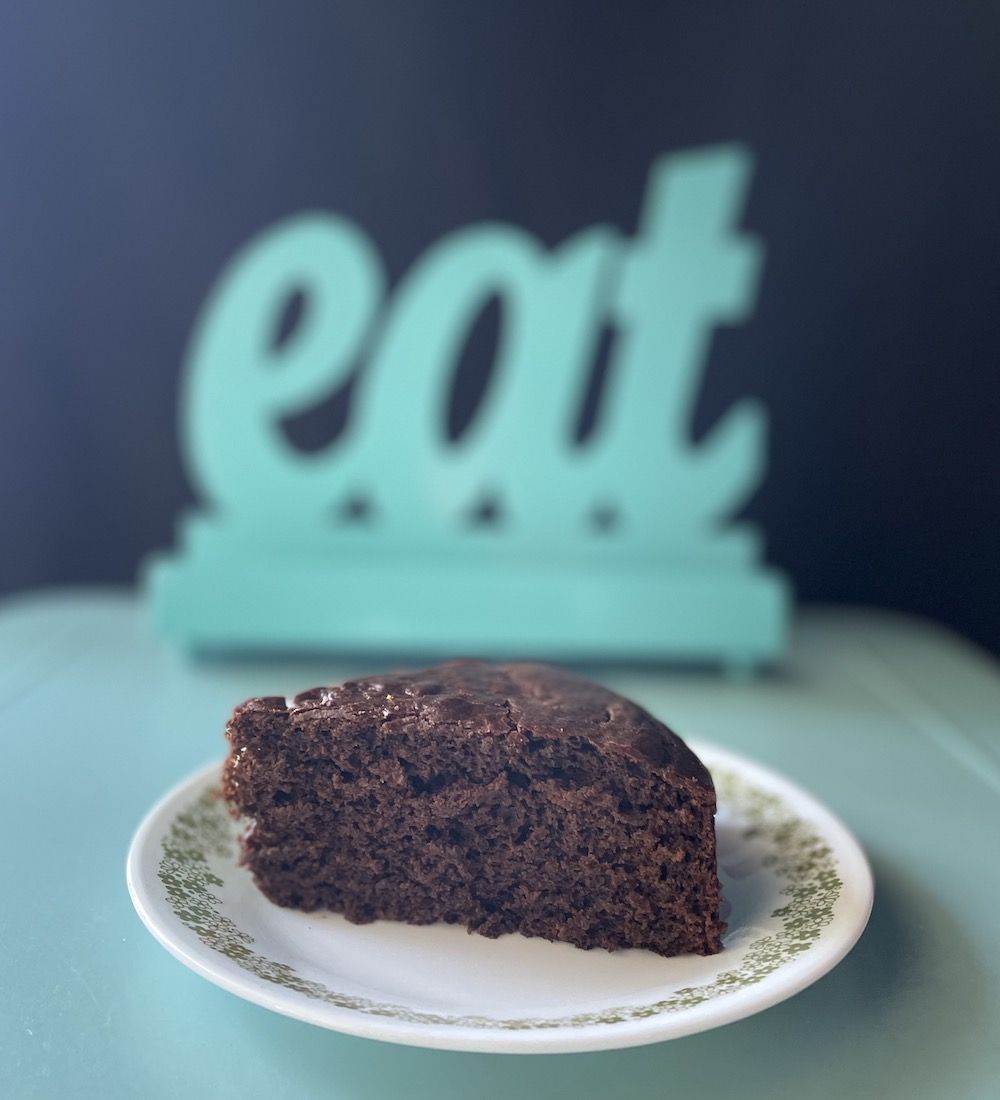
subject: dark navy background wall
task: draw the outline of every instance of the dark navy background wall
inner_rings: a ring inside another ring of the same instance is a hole
[[[551,244],[594,220],[633,228],[649,164],[662,151],[736,138],[753,146],[760,162],[745,222],[769,244],[766,271],[755,320],[717,336],[695,430],[700,432],[738,394],[757,393],[773,411],[771,474],[747,512],[767,526],[771,558],[791,572],[805,598],[872,602],[931,614],[1000,650],[1000,432],[1000,4],[861,1],[685,4],[120,2],[7,2],[0,13],[0,515],[0,590],[84,580],[131,579],[141,554],[172,539],[172,519],[190,496],[176,451],[174,415],[179,362],[194,312],[220,265],[254,231],[291,211],[320,207],[347,213],[375,237],[394,277],[444,231],[473,220],[499,217],[522,224]]]

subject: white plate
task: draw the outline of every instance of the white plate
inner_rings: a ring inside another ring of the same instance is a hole
[[[720,955],[666,959],[646,951],[587,951],[511,934],[492,941],[449,925],[414,927],[384,920],[359,927],[334,914],[304,914],[268,903],[237,859],[237,826],[216,794],[221,765],[213,764],[174,788],[147,815],[133,839],[126,866],[133,905],[152,934],[185,965],[223,988],[274,1011],[345,1033],[434,1048],[502,1052],[563,1052],[617,1048],[680,1037],[746,1017],[790,997],[832,969],[853,946],[867,923],[873,899],[872,876],[863,852],[846,827],[808,793],[767,768],[716,746],[691,742],[717,782],[719,801],[717,824],[720,872],[729,927]]]

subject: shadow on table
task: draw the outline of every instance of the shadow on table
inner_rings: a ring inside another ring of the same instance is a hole
[[[626,1095],[637,1098],[691,1095],[823,1097],[892,1095],[909,1097],[959,1095],[962,1080],[975,1080],[975,1048],[983,1049],[982,971],[951,917],[912,880],[904,879],[875,858],[876,900],[870,924],[856,948],[831,974],[796,997],[755,1017],[700,1035],[651,1046],[595,1054],[514,1056],[453,1053],[410,1048],[338,1035],[252,1009],[245,1024],[260,1033],[254,1037],[303,1095],[372,1100],[446,1100],[470,1097],[570,1098],[580,1100]]]

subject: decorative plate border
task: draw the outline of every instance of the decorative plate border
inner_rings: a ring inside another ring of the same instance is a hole
[[[222,913],[222,901],[214,891],[225,883],[211,868],[210,857],[236,861],[237,853],[236,829],[216,786],[209,786],[174,817],[162,839],[158,874],[172,912],[206,947],[226,957],[258,978],[336,1007],[410,1023],[514,1031],[573,1028],[624,1023],[687,1009],[758,983],[813,945],[830,922],[843,885],[832,850],[810,824],[792,812],[779,795],[766,791],[729,768],[711,768],[720,802],[731,803],[748,823],[743,836],[758,836],[770,849],[761,862],[786,883],[780,891],[789,901],[770,914],[781,924],[780,930],[753,940],[737,967],[719,974],[711,982],[679,989],[663,1000],[644,1005],[630,1005],[566,1017],[506,1019],[416,1012],[400,1005],[377,1002],[332,991],[322,984],[302,977],[291,966],[265,957],[255,950],[253,937]]]

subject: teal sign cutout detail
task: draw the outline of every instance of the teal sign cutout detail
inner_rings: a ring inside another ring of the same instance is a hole
[[[181,399],[182,451],[202,505],[180,523],[180,552],[149,562],[145,581],[163,634],[192,650],[311,649],[361,652],[712,660],[742,668],[774,659],[783,648],[790,596],[783,578],[761,567],[758,533],[728,520],[764,476],[766,413],[755,400],[738,402],[695,446],[689,428],[714,325],[743,322],[752,308],[761,262],[761,245],[737,228],[751,171],[750,157],[739,147],[723,146],[664,156],[653,165],[635,237],[605,225],[587,228],[552,250],[510,224],[477,224],[447,235],[426,251],[390,295],[380,257],[368,237],[350,221],[328,213],[298,214],[259,234],[229,264],[208,297],[192,337]],[[457,362],[486,304],[501,302],[500,335],[486,392],[461,438],[449,440],[446,419]],[[328,448],[308,454],[289,443],[281,422],[326,400],[357,371],[347,428]],[[594,430],[582,442],[573,438],[595,353],[606,325],[615,336]],[[296,295],[302,307],[284,340],[275,335]]]

